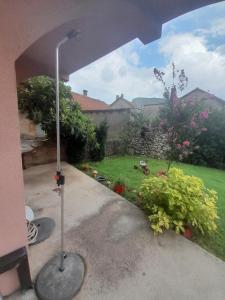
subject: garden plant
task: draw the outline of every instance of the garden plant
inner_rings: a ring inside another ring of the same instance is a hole
[[[216,229],[217,211],[216,207],[217,195],[215,191],[205,187],[203,182],[199,177],[185,175],[181,169],[171,167],[166,176],[165,175],[150,177],[144,180],[140,188],[140,195],[141,203],[149,219],[151,226],[155,233],[162,233],[166,230],[173,229],[178,233],[184,232],[187,225],[197,228],[202,234],[214,232]]]

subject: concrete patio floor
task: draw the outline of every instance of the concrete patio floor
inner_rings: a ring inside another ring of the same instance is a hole
[[[225,300],[225,263],[205,251],[197,245],[171,232],[159,237],[154,237],[142,212],[123,198],[114,193],[68,164],[63,163],[63,168],[66,176],[65,195],[65,242],[67,251],[77,251],[84,257],[86,264],[86,273],[82,289],[75,298],[79,300],[180,300]],[[33,281],[41,267],[59,250],[60,242],[59,225],[60,221],[59,208],[59,197],[52,190],[55,186],[53,179],[55,172],[55,164],[49,164],[26,169],[24,174],[26,197],[26,203],[34,209],[35,217],[49,216],[56,221],[56,227],[51,237],[40,244],[30,247],[30,262]],[[24,294],[16,293],[8,299],[37,299],[32,290]]]

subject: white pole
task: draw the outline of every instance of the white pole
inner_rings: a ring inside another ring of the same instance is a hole
[[[59,269],[61,272],[64,271],[64,177],[62,173],[61,166],[60,145],[60,107],[59,86],[59,49],[61,45],[65,43],[68,39],[68,37],[66,37],[61,41],[59,42],[56,48],[56,128],[57,148],[57,183],[60,189],[59,196],[60,194],[61,202],[61,251],[60,255],[61,255],[60,263],[60,267]]]
[[[77,31],[71,30],[66,36],[66,37],[59,42],[56,47],[56,127],[57,149],[57,184],[60,190],[59,194],[61,199],[61,257],[59,270],[62,271],[60,272],[64,271],[64,260],[65,256],[64,247],[64,177],[62,173],[61,166],[60,145],[60,103],[59,82],[59,50],[62,45],[70,39],[77,37],[80,33]]]

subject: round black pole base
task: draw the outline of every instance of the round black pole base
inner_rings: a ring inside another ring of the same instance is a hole
[[[64,261],[64,271],[60,270],[60,263],[61,253],[52,258],[41,270],[36,279],[35,288],[38,298],[42,300],[68,300],[73,298],[79,291],[82,285],[84,278],[85,269],[84,262],[80,255],[75,253],[67,253],[66,251]]]

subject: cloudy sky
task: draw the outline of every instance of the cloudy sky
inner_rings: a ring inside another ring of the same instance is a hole
[[[109,103],[113,102],[117,94],[123,93],[126,99],[131,100],[136,97],[162,97],[162,86],[154,79],[153,72],[153,68],[156,67],[166,72],[167,82],[170,83],[171,63],[174,62],[178,69],[184,69],[189,79],[189,83],[185,93],[197,87],[199,87],[225,99],[225,1],[218,4],[211,5],[189,13],[175,19],[163,25],[162,38],[144,46],[138,39],[136,39],[71,75],[69,83],[73,90],[82,93],[82,89],[87,89],[90,97],[101,99]]]

